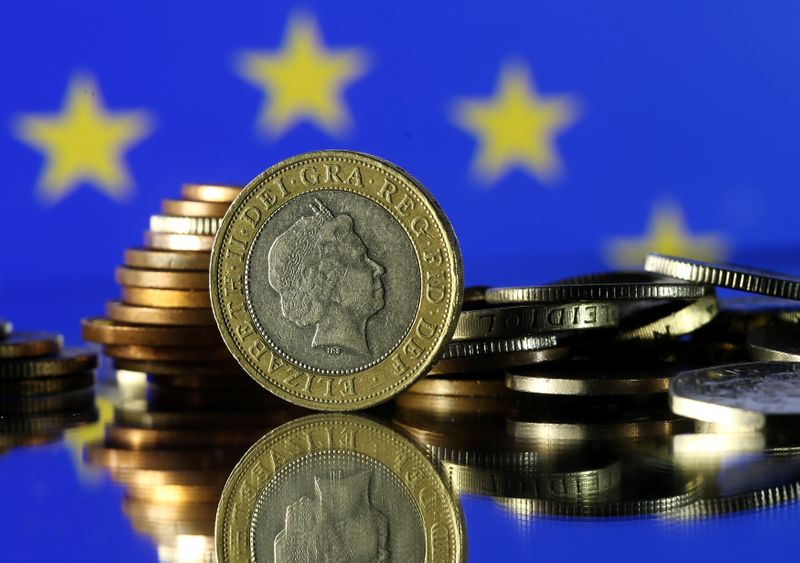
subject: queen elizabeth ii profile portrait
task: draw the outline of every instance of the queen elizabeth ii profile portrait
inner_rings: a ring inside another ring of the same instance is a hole
[[[386,269],[369,257],[367,247],[355,231],[352,217],[346,214],[334,215],[318,198],[310,206],[311,214],[302,217],[275,239],[268,252],[268,281],[280,296],[281,314],[298,326],[317,325],[311,346],[331,350],[345,350],[364,355],[371,354],[367,332],[367,321],[385,306],[382,277]]]

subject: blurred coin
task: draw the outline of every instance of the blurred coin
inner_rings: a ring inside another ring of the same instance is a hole
[[[7,338],[11,334],[13,330],[13,324],[9,321],[0,317],[0,340]]]
[[[238,446],[248,447],[263,434],[263,428],[240,428],[223,430],[205,429],[161,429],[135,428],[115,426],[107,426],[105,433],[105,444],[115,447],[146,450],[151,449],[207,449]]]
[[[212,389],[239,390],[246,390],[257,393],[261,396],[260,389],[254,381],[246,375],[243,370],[239,369],[238,372],[221,377],[217,375],[202,375],[197,373],[181,375],[168,375],[148,374],[148,381],[153,385],[174,388],[197,389],[208,390]]]
[[[708,288],[702,285],[694,284],[641,272],[627,272],[623,273],[596,274],[583,278],[573,278],[579,281],[565,280],[573,283],[558,283],[541,286],[498,288],[490,288],[486,290],[485,298],[487,303],[495,304],[571,302],[583,300],[611,301],[626,300],[638,301],[643,300],[694,299],[702,297],[708,293]],[[586,283],[584,279],[593,281]]]
[[[464,292],[462,310],[471,310],[477,308],[486,307],[485,294],[486,290],[490,287],[487,286],[466,286]]]
[[[449,417],[460,414],[498,414],[507,412],[510,407],[509,395],[486,396],[440,395],[413,393],[402,393],[396,397],[395,402],[398,408],[405,412],[410,412],[431,414],[436,416]]]
[[[460,316],[452,340],[469,340],[489,338],[512,337],[549,333],[557,331],[616,327],[619,323],[618,307],[615,302],[579,302],[554,305],[532,305],[497,307],[481,307],[463,311]]]
[[[175,449],[143,450],[127,449],[108,446],[101,444],[89,444],[84,449],[84,458],[87,463],[117,469],[141,469],[182,470],[233,466],[241,454],[241,448],[214,448],[193,450]]]
[[[635,395],[667,392],[670,378],[674,373],[674,368],[665,364],[600,361],[594,359],[572,360],[533,366],[507,368],[506,384],[509,388],[518,391],[529,393],[561,395],[590,395],[594,396],[613,395]]]
[[[145,326],[120,323],[101,317],[90,317],[81,320],[82,332],[82,337],[88,341],[104,344],[130,344],[156,346],[196,346],[221,344],[221,340],[215,327],[191,327],[185,326],[175,327]]]
[[[166,250],[197,251],[209,251],[213,243],[214,237],[210,235],[201,235],[179,234],[149,231],[144,232],[144,243],[147,248]]]
[[[502,379],[490,379],[460,378],[456,377],[445,378],[427,377],[420,379],[407,389],[406,393],[415,394],[456,396],[479,397],[486,397],[505,396],[509,394]]]
[[[223,469],[171,470],[147,469],[138,469],[131,471],[120,469],[111,469],[110,473],[114,479],[127,485],[143,487],[156,487],[168,485],[204,485],[208,486],[215,485],[223,486],[228,476],[228,472]]]
[[[800,278],[762,270],[727,264],[713,264],[700,261],[651,253],[646,258],[644,268],[649,271],[655,272],[696,283],[700,283],[755,293],[790,299],[800,299]]]
[[[683,372],[674,377],[670,385],[670,406],[675,413],[699,420],[738,427],[758,429],[763,427],[769,418],[795,417],[800,415],[800,363],[779,361],[768,361],[725,365]]]
[[[182,200],[164,199],[162,203],[162,212],[167,215],[201,217],[223,217],[229,206],[228,203]]]
[[[223,346],[209,346],[201,347],[179,346],[157,346],[135,345],[106,345],[103,350],[105,355],[117,359],[171,361],[186,361],[190,362],[203,361],[225,361],[230,359],[230,352]]]
[[[713,320],[718,311],[718,303],[715,295],[711,294],[694,301],[660,304],[647,309],[642,309],[631,315],[623,316],[622,327],[615,337],[617,341],[649,341],[670,340],[693,332],[706,325]]]
[[[222,409],[229,408],[233,409],[276,408],[284,407],[285,403],[274,395],[266,393],[254,393],[250,390],[244,390],[232,388],[222,390],[216,389],[211,391],[203,389],[195,390],[153,385],[148,388],[147,396],[153,408],[208,409]]]
[[[136,324],[178,326],[214,326],[214,320],[210,309],[168,308],[130,305],[117,301],[109,301],[106,305],[106,313],[109,318],[115,321]]]
[[[180,272],[138,269],[120,267],[115,270],[115,278],[118,283],[125,286],[180,289],[201,289],[206,290],[208,286],[208,274],[204,272],[194,272],[190,271]]]
[[[176,271],[208,271],[210,260],[210,252],[184,251],[174,251],[147,249],[138,249],[134,248],[125,250],[124,259],[125,266],[136,268]]]
[[[278,408],[261,411],[247,411],[232,409],[202,410],[157,409],[153,408],[144,400],[128,400],[114,408],[114,425],[142,428],[186,428],[190,429],[205,428],[249,428],[258,427],[265,430],[281,424],[297,416],[296,412],[285,408]]]
[[[322,554],[353,560],[378,561],[387,553],[396,561],[421,561],[454,562],[466,560],[463,516],[457,498],[425,455],[409,440],[390,428],[366,418],[343,415],[316,415],[291,422],[269,433],[256,443],[236,466],[226,484],[217,513],[215,529],[217,559],[222,563],[262,560],[275,554],[281,560],[300,550],[309,540],[304,530],[311,518],[324,530],[329,526],[357,531],[358,540],[343,545],[341,536],[312,535]],[[251,542],[235,541],[240,536],[256,538]],[[324,515],[319,517],[318,505],[326,508]],[[245,490],[254,492],[243,502]],[[358,502],[342,503],[343,497]]]
[[[181,308],[208,309],[210,305],[210,299],[208,291],[198,290],[159,289],[121,286],[121,301],[127,304],[166,308]]]
[[[150,231],[155,232],[194,235],[214,235],[216,232],[221,222],[221,218],[213,217],[196,217],[165,215],[152,215],[150,218]]]
[[[113,359],[114,368],[156,375],[175,376],[183,375],[192,376],[213,377],[217,376],[224,378],[241,375],[244,371],[231,357],[230,361],[216,361],[211,363],[177,362],[160,362],[156,360]]]
[[[66,392],[37,395],[0,395],[0,415],[31,414],[89,410],[94,406],[94,391],[91,387]]]
[[[97,356],[88,350],[77,348],[65,348],[55,355],[22,360],[6,361],[0,362],[0,378],[7,379],[62,376],[70,373],[93,369],[97,366]]]
[[[732,342],[745,336],[752,330],[780,321],[792,322],[793,318],[800,319],[800,301],[757,295],[745,295],[738,297],[719,298],[719,311],[713,322],[696,333],[696,337],[705,341],[725,341]]]
[[[95,407],[62,412],[50,412],[34,414],[22,414],[0,417],[0,433],[46,433],[59,432],[82,425],[98,421],[98,412]]]
[[[155,503],[196,505],[198,503],[217,502],[222,494],[223,485],[188,485],[178,484],[176,485],[164,485],[153,487],[146,487],[135,485],[128,485],[126,489],[126,497],[149,501]]]
[[[67,376],[40,378],[16,379],[8,379],[0,378],[0,395],[35,395],[57,393],[81,389],[92,386],[94,382],[94,374],[91,372],[78,372]]]
[[[45,356],[58,353],[61,349],[63,345],[63,339],[61,335],[52,333],[38,332],[17,332],[0,341],[0,359],[6,359],[29,358]]]
[[[777,326],[767,326],[752,331],[748,334],[746,343],[749,356],[754,360],[763,361],[775,361],[800,362],[800,331],[797,327]]]
[[[459,246],[447,217],[425,188],[399,167],[365,154],[348,151],[321,151],[300,155],[274,165],[250,182],[229,209],[215,240],[210,271],[212,308],[224,340],[245,371],[265,388],[287,400],[319,410],[354,410],[385,402],[411,384],[436,361],[455,328],[463,294],[463,273]]]
[[[198,201],[230,203],[236,198],[241,191],[242,187],[236,186],[205,184],[184,184],[181,189],[181,197],[185,199]]]

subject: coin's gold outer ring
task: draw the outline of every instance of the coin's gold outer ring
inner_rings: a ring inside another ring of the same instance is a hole
[[[389,400],[427,372],[440,356],[455,330],[463,299],[463,267],[459,245],[451,225],[431,194],[415,179],[399,167],[373,156],[350,151],[320,151],[302,154],[272,166],[249,183],[228,209],[214,241],[212,252],[209,284],[212,310],[225,343],[246,372],[265,388],[287,401],[316,410],[341,411],[363,409]],[[262,226],[273,214],[298,196],[323,190],[341,190],[365,197],[382,208],[398,221],[412,242],[420,272],[420,304],[409,329],[400,342],[386,356],[369,367],[346,375],[322,374],[293,360],[260,334],[256,321],[248,311],[244,290],[245,258]],[[300,175],[305,166],[323,166],[327,164],[356,166],[360,171],[358,185],[327,183],[304,185]],[[391,204],[378,197],[380,178],[390,178],[397,186],[397,199],[405,195],[414,202],[414,207],[403,215]],[[426,291],[426,275],[444,277],[441,300],[434,301]],[[424,236],[411,228],[423,220],[430,231],[423,235],[432,238],[424,248],[420,239]],[[424,323],[436,327],[431,337],[422,337]],[[244,214],[259,214],[259,220],[256,224]]]
[[[225,485],[216,515],[215,530],[216,553],[219,563],[249,563],[253,560],[249,538],[252,515],[260,493],[281,470],[294,461],[310,455],[327,452],[349,452],[362,455],[381,465],[398,479],[414,501],[424,528],[426,562],[466,562],[465,522],[457,496],[420,449],[409,439],[377,422],[361,416],[345,414],[317,414],[294,420],[266,434],[247,451],[232,471]],[[430,541],[435,535],[437,541]]]

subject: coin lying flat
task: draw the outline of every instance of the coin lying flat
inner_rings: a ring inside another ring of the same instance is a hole
[[[216,217],[196,217],[165,215],[152,215],[150,218],[150,230],[154,232],[194,235],[214,235],[218,229],[221,219]]]
[[[800,331],[797,327],[768,326],[751,331],[747,337],[747,348],[749,356],[754,360],[767,361],[783,361],[800,362]]]
[[[138,249],[134,248],[125,250],[124,257],[124,264],[129,267],[138,268],[176,271],[208,271],[210,260],[210,252],[180,251],[175,251],[148,249]]]
[[[211,309],[194,308],[175,308],[153,307],[130,305],[117,301],[109,301],[106,305],[106,314],[111,320],[128,323],[150,325],[209,326],[215,325]]]
[[[10,359],[40,357],[58,353],[63,345],[63,339],[60,335],[52,333],[36,332],[17,332],[0,341],[0,359]]]
[[[157,346],[201,346],[205,344],[215,345],[220,343],[219,333],[212,327],[189,327],[185,326],[177,327],[143,326],[120,323],[101,317],[92,317],[81,320],[82,332],[82,337],[88,341],[104,344],[115,344],[120,345],[127,344]]]
[[[488,379],[468,378],[462,379],[455,377],[440,378],[426,377],[419,380],[407,389],[406,393],[415,394],[450,396],[481,397],[490,397],[505,396],[509,394],[502,379]]]
[[[389,400],[429,369],[451,337],[461,305],[463,281],[460,251],[450,224],[430,194],[406,172],[375,157],[348,151],[322,151],[298,156],[273,166],[250,182],[230,208],[215,239],[210,276],[212,307],[222,336],[234,356],[254,379],[274,393],[300,405],[323,410],[353,410]]]
[[[0,340],[7,338],[11,334],[13,330],[13,324],[9,321],[0,317]]]
[[[76,348],[65,348],[55,355],[33,358],[0,362],[0,379],[11,379],[41,377],[52,377],[65,375],[75,372],[93,369],[97,366],[97,356],[88,350]]]
[[[162,250],[201,251],[209,251],[212,246],[214,237],[209,235],[178,234],[163,232],[156,232],[149,230],[144,232],[144,243],[147,248]]]
[[[649,271],[659,273],[692,282],[712,285],[720,287],[790,299],[800,299],[800,278],[762,270],[727,264],[713,264],[700,261],[651,253],[646,258],[644,268]]]
[[[636,363],[630,365],[592,360],[572,360],[566,362],[507,369],[506,383],[509,388],[518,391],[530,393],[562,395],[590,395],[594,396],[613,395],[634,395],[667,392],[670,378],[674,374],[672,369],[663,364],[649,366]]]
[[[126,401],[114,408],[114,424],[127,427],[163,429],[209,429],[252,428],[256,427],[265,430],[284,423],[291,418],[289,409],[274,409],[259,411],[248,411],[227,409],[211,410],[202,410],[156,409],[142,399]]]
[[[532,335],[567,330],[578,330],[615,327],[619,324],[618,305],[612,302],[576,302],[578,303],[532,305],[497,307],[481,307],[462,311],[453,336],[453,340],[467,340]]]
[[[764,426],[770,417],[800,416],[800,363],[780,361],[767,361],[725,365],[689,371],[678,374],[671,382],[669,391],[671,408],[677,414],[703,421],[756,429]]]
[[[0,415],[4,416],[11,415],[43,414],[58,412],[85,411],[93,408],[95,396],[93,388],[86,388],[63,392],[49,393],[38,395],[0,395]]]
[[[211,202],[231,203],[241,191],[241,186],[236,186],[205,184],[184,184],[181,189],[181,197],[188,200]]]
[[[279,560],[319,561],[325,558],[344,561],[464,561],[466,557],[464,523],[458,500],[423,452],[400,434],[372,420],[349,415],[317,415],[293,421],[267,434],[250,449],[236,466],[227,482],[218,508],[215,529],[217,559],[222,563]]]
[[[104,354],[114,359],[164,361],[187,362],[198,361],[225,361],[230,359],[230,354],[224,346],[207,346],[203,347],[189,346],[155,346],[127,344],[123,345],[105,345]]]
[[[136,269],[124,267],[120,267],[115,270],[115,278],[118,283],[125,286],[176,289],[207,289],[208,283],[208,277],[207,272],[197,272],[189,271],[179,272],[155,270]]]
[[[53,393],[58,393],[86,388],[92,386],[94,381],[94,373],[87,371],[59,377],[34,378],[20,379],[0,379],[0,394],[5,395],[37,395]]]
[[[131,287],[121,286],[121,300],[126,304],[168,308],[185,308],[206,309],[210,308],[210,299],[208,291],[198,290],[188,290],[166,289]]]
[[[504,338],[471,340],[450,342],[447,346],[441,358],[429,372],[433,374],[466,373],[502,369],[507,367],[545,362],[561,359],[569,355],[570,347],[560,346],[555,336],[551,334],[544,335]]]
[[[167,215],[201,217],[223,217],[229,206],[229,203],[183,200],[164,199],[162,203],[162,212]]]
[[[231,357],[229,362],[221,361],[211,363],[195,362],[188,361],[179,363],[149,360],[115,359],[113,363],[116,369],[145,373],[155,375],[194,375],[206,377],[219,376],[223,378],[233,375],[241,375],[242,371],[239,365]]]

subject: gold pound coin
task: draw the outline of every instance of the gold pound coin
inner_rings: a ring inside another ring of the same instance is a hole
[[[175,271],[200,271],[207,272],[210,261],[210,252],[182,251],[175,251],[133,248],[125,250],[124,257],[124,263],[126,267]]]
[[[239,186],[219,185],[211,184],[183,184],[181,191],[181,197],[188,200],[210,202],[231,203],[243,189]]]
[[[430,194],[406,172],[375,157],[348,151],[323,151],[297,156],[273,166],[250,182],[226,213],[214,244],[210,277],[212,307],[220,332],[235,358],[257,382],[282,398],[310,408],[325,410],[355,410],[384,402],[407,387],[432,366],[450,339],[461,307],[463,281],[460,251],[450,224]]]
[[[153,307],[172,308],[208,309],[210,305],[209,292],[201,290],[184,290],[144,288],[121,286],[121,299],[124,304],[139,305]]]
[[[109,301],[106,305],[106,313],[109,318],[115,321],[134,324],[180,326],[214,326],[214,321],[211,309],[167,308],[130,305],[117,301]]]
[[[167,215],[199,217],[223,217],[229,206],[228,203],[182,200],[165,199],[162,203],[162,212]]]
[[[201,251],[209,251],[213,243],[214,237],[210,235],[201,235],[179,234],[160,232],[156,232],[149,230],[144,232],[144,243],[147,248],[162,250]]]
[[[457,562],[466,560],[464,520],[458,500],[425,454],[407,438],[377,422],[357,416],[328,414],[306,417],[289,423],[269,433],[251,447],[234,469],[225,486],[217,512],[216,525],[216,553],[219,563],[239,563],[271,559],[290,560],[293,553],[312,551],[312,561],[323,555],[344,560],[378,561],[389,557],[397,561]],[[332,529],[344,530],[344,535],[327,533]]]
[[[156,346],[189,346],[216,345],[220,344],[219,334],[214,327],[177,327],[143,326],[120,323],[104,318],[94,317],[81,320],[82,336],[85,340],[102,344],[122,345],[126,344]]]
[[[63,345],[63,339],[61,335],[41,332],[17,332],[0,341],[0,360],[8,359],[29,358],[46,356],[58,353],[61,349]]]
[[[115,272],[115,279],[120,285],[132,287],[141,287],[175,289],[208,289],[208,277],[207,272],[175,272],[155,270],[135,269],[124,267],[118,267]]]

